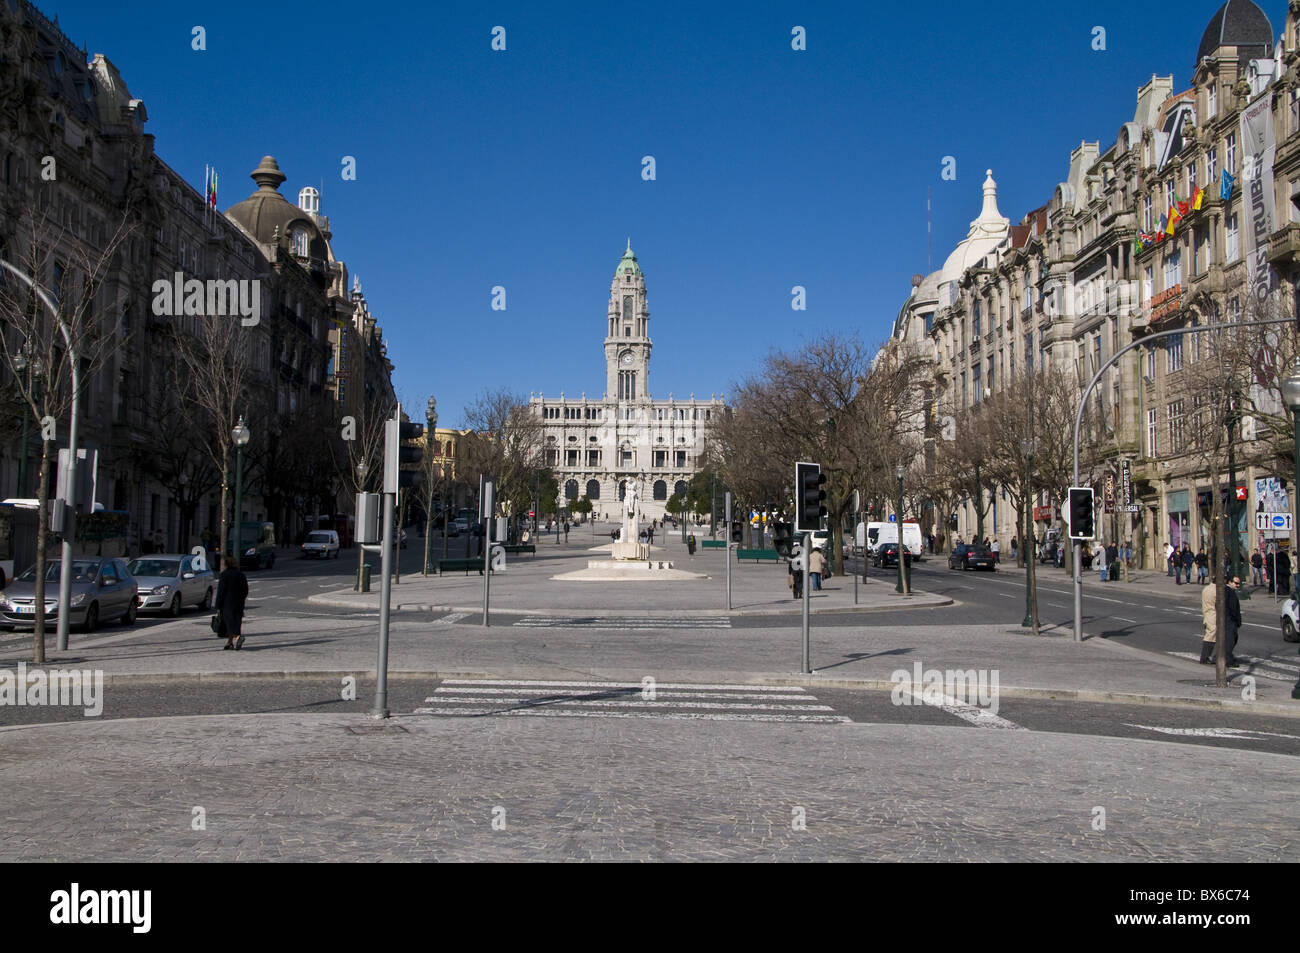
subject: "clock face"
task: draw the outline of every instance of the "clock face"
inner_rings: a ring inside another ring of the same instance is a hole
[[[634,358],[632,352],[624,352],[621,359],[622,364],[626,366],[630,366],[633,362]]]

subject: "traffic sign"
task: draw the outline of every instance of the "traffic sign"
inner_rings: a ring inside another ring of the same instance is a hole
[[[1261,531],[1268,530],[1290,532],[1293,528],[1293,515],[1289,513],[1256,513],[1256,528]]]
[[[888,522],[893,523],[897,522],[897,518],[896,514],[889,514],[888,518]]]

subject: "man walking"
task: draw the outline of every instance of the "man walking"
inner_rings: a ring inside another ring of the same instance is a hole
[[[1240,577],[1234,575],[1227,585],[1225,595],[1225,613],[1226,665],[1233,668],[1240,664],[1235,655],[1235,647],[1237,643],[1238,632],[1242,622],[1238,592],[1241,582]]]
[[[1192,570],[1195,562],[1195,557],[1188,544],[1184,543],[1181,555],[1181,568],[1187,584],[1191,583]]]
[[[1203,622],[1203,637],[1199,660],[1201,664],[1213,664],[1213,653],[1217,637],[1217,593],[1213,586],[1208,586],[1203,589],[1201,600],[1201,607]]]
[[[1204,585],[1208,579],[1208,558],[1202,545],[1195,556],[1195,563],[1197,568],[1198,580],[1198,584]]]
[[[1276,557],[1276,570],[1278,590],[1280,595],[1289,594],[1290,588],[1291,562],[1288,553],[1284,550],[1279,550]]]
[[[1176,551],[1172,543],[1167,542],[1165,549],[1165,558],[1168,569],[1167,574],[1170,578],[1174,576],[1174,556]]]
[[[1257,586],[1263,585],[1263,558],[1258,548],[1251,557],[1252,577],[1252,585]]]

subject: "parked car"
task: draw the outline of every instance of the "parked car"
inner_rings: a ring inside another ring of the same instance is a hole
[[[449,537],[457,537],[462,533],[466,532],[468,525],[468,521],[463,518],[458,518],[452,521],[448,534]]]
[[[338,559],[340,551],[340,546],[337,532],[332,530],[318,530],[308,533],[301,546],[302,556],[327,559],[332,555]]]
[[[137,604],[139,611],[165,611],[174,617],[178,616],[184,606],[199,606],[206,610],[211,608],[216,578],[211,569],[191,554],[164,554],[137,558],[127,567],[138,583]]]
[[[996,571],[996,562],[991,551],[982,546],[975,546],[963,543],[956,546],[948,557],[949,568],[962,570],[987,568],[991,571]]]
[[[83,632],[90,632],[102,621],[120,620],[128,626],[136,622],[138,585],[125,562],[121,558],[99,557],[73,558],[69,625],[79,626]],[[36,570],[33,566],[11,581],[0,596],[0,627],[10,632],[16,628],[34,628]],[[61,560],[55,559],[47,564],[45,572],[45,616],[47,623],[57,621]]]
[[[1282,634],[1284,641],[1293,643],[1300,641],[1300,610],[1295,599],[1291,598],[1283,603],[1281,622]]]
[[[873,564],[878,568],[886,568],[898,565],[898,553],[899,547],[897,542],[880,544],[877,549],[873,558]],[[912,566],[913,557],[910,551],[904,550],[904,567]]]

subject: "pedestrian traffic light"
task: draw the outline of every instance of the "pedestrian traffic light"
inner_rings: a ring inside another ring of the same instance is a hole
[[[826,493],[823,487],[826,481],[819,464],[798,462],[796,466],[796,496],[797,500],[795,532],[812,532],[820,529],[821,519],[828,514],[823,502],[826,498]]]
[[[422,473],[416,470],[402,469],[403,465],[422,463],[424,456],[424,446],[418,442],[424,435],[424,425],[397,419],[385,421],[384,493],[396,493],[401,489],[419,486],[422,481]]]
[[[1088,487],[1070,487],[1068,491],[1069,533],[1071,539],[1080,540],[1095,540],[1094,501],[1094,490]]]
[[[779,555],[788,558],[790,554],[793,532],[792,524],[788,522],[775,522],[772,527],[773,537],[773,545]]]
[[[743,527],[741,521],[732,521],[730,531],[731,542],[740,544],[743,540]]]

